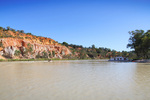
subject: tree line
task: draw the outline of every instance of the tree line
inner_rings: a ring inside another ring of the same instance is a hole
[[[69,60],[71,57],[75,57],[79,59],[89,59],[87,58],[92,59],[96,59],[107,58],[119,56],[128,57],[130,58],[135,57],[135,53],[133,51],[127,52],[128,51],[123,51],[119,52],[121,51],[111,50],[110,48],[98,47],[99,48],[95,47],[94,43],[92,46],[88,47],[84,47],[81,45],[69,44],[66,42],[64,42],[60,44],[64,45],[70,49],[72,53],[72,55],[66,56],[64,57],[68,57]]]

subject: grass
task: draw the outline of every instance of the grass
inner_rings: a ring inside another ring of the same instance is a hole
[[[17,61],[44,61],[48,60],[46,61],[51,60],[47,58],[39,58],[37,59],[8,59],[6,60],[0,59],[0,62],[4,62]],[[51,58],[52,61],[53,60],[92,60],[90,59],[73,59],[75,58],[69,59],[63,59],[55,58]]]
[[[0,59],[0,62],[5,61],[2,59]]]
[[[6,60],[0,59],[0,62],[4,62],[17,61],[40,61],[49,60],[47,59],[8,59]]]

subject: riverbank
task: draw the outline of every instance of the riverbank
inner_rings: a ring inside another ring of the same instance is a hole
[[[0,62],[9,62],[22,61],[54,61],[61,60],[59,61],[68,60],[108,60],[106,59],[62,59],[54,58],[50,59],[44,58],[40,58],[42,59],[7,59],[3,60],[5,59],[0,59]],[[141,60],[126,61],[121,61],[124,62],[130,62],[143,63],[150,63],[150,60],[148,59],[143,59]],[[112,62],[114,61],[109,61]],[[117,62],[116,60],[115,62]],[[119,62],[120,62],[120,61],[119,60]]]
[[[131,62],[143,63],[150,63],[150,59],[143,59],[139,60],[134,60]]]
[[[67,60],[65,59],[5,59],[7,60],[0,59],[0,62],[4,62],[17,61],[42,61],[55,60]],[[67,59],[70,60],[76,60],[74,59]]]
[[[39,59],[7,59],[3,60],[5,59],[0,59],[0,62],[5,62],[18,61],[46,61],[53,60],[51,61],[58,60],[94,60],[92,59],[62,59],[54,58],[50,59],[46,58],[43,58]],[[93,59],[96,60],[98,59]]]

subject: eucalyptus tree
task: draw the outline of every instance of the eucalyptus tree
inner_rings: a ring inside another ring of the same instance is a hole
[[[130,36],[131,35],[129,39],[129,43],[127,44],[127,48],[128,47],[135,50],[135,52],[139,58],[149,58],[150,57],[149,53],[150,49],[150,31],[149,30],[145,33],[144,34],[144,30],[137,30],[129,32]]]

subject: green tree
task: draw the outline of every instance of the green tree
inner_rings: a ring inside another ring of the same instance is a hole
[[[123,57],[127,57],[129,55],[127,51],[122,51],[122,55]]]
[[[132,31],[128,33],[132,36],[129,38],[129,42],[127,46],[128,47],[132,49],[134,49],[134,50],[136,54],[139,58],[149,58],[149,54],[148,53],[150,50],[150,31],[148,30],[145,34],[143,30],[134,30],[136,31]]]
[[[80,59],[86,59],[87,58],[86,53],[87,52],[83,49],[81,49],[80,52]]]
[[[92,48],[93,49],[95,49],[95,45],[93,43]]]
[[[112,57],[115,57],[116,55],[116,51],[114,50],[112,50]]]
[[[7,30],[10,30],[10,28],[11,27],[7,26]]]
[[[150,58],[150,53],[149,55],[150,49],[150,30],[148,30],[144,35],[142,39],[142,48],[143,52],[142,50],[144,58]]]
[[[66,42],[61,43],[66,46],[67,48],[69,44]]]

